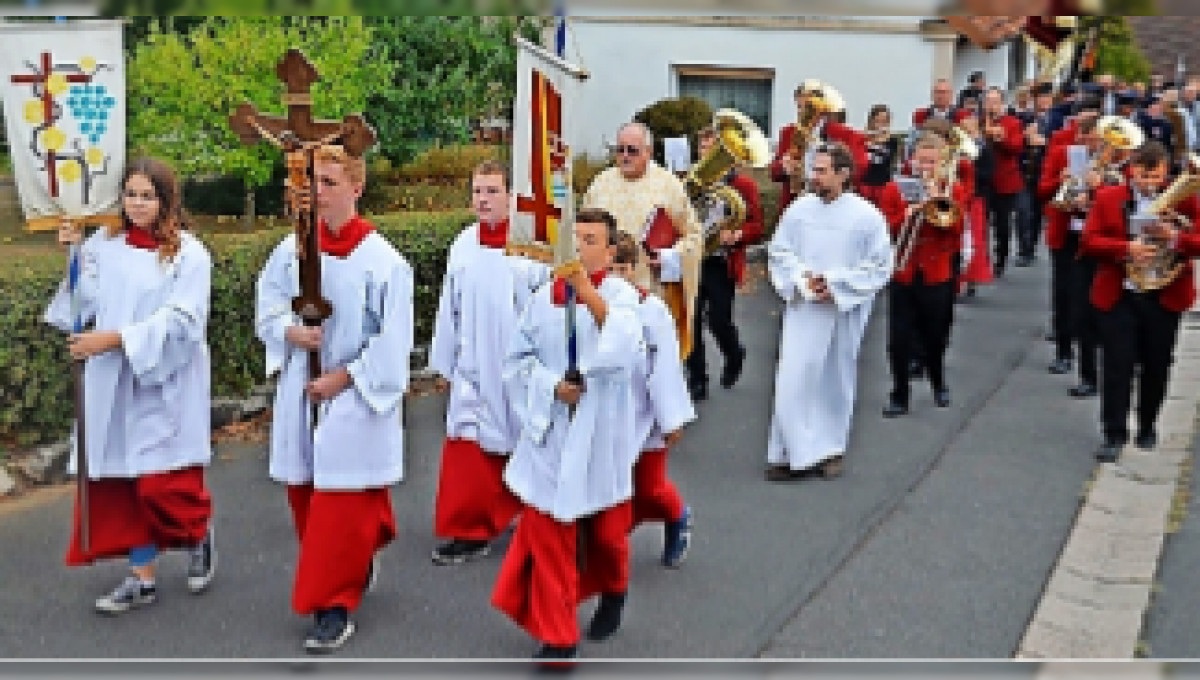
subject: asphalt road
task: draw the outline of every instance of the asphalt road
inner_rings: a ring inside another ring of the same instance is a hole
[[[937,410],[926,384],[914,385],[911,415],[891,422],[879,417],[888,387],[883,337],[885,306],[877,306],[862,354],[859,399],[845,473],[839,480],[768,483],[762,479],[781,304],[765,284],[739,297],[736,313],[749,354],[743,379],[731,391],[716,387],[671,459],[671,474],[696,512],[696,530],[691,556],[680,571],[658,566],[662,532],[656,525],[637,530],[625,624],[610,641],[583,647],[584,657],[691,659],[766,657],[1010,657],[1075,515],[1097,437],[1097,402],[1077,402],[1065,395],[1072,380],[1045,373],[1051,347],[1041,337],[1046,317],[1048,266],[1045,256],[1031,269],[1011,269],[1006,279],[958,308],[947,370],[954,404]],[[215,497],[220,569],[210,591],[199,597],[185,592],[182,555],[169,555],[160,569],[158,603],[111,619],[94,613],[91,603],[124,575],[120,562],[69,570],[62,565],[69,515],[69,490],[50,488],[0,511],[0,658],[283,659],[301,657],[300,640],[308,623],[288,608],[296,547],[283,490],[267,479],[265,447],[222,445],[208,476]],[[437,567],[430,562],[432,508],[442,431],[443,398],[434,396],[409,400],[407,479],[392,490],[401,535],[384,553],[380,584],[355,615],[360,630],[337,658],[527,658],[536,644],[488,604],[501,552],[460,567]],[[591,616],[591,604],[580,608],[581,625]]]

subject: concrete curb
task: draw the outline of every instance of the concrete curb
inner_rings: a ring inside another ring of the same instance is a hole
[[[1183,318],[1167,398],[1158,422],[1159,447],[1150,452],[1127,446],[1116,463],[1098,465],[1075,523],[1016,654],[1017,659],[1131,659],[1139,654],[1139,636],[1151,599],[1177,489],[1190,465],[1193,441],[1197,431],[1197,408],[1200,401],[1200,317],[1189,313]]]
[[[71,452],[71,438],[67,436],[60,440],[38,448],[30,453],[4,462],[0,467],[0,498],[15,496],[26,488],[63,480],[67,478],[68,459]],[[214,398],[211,405],[210,418],[211,430],[215,431],[232,423],[243,421],[260,415],[270,407],[275,387],[273,381],[252,388],[249,398]],[[428,347],[420,346],[413,349],[411,364],[423,366],[410,371],[410,380],[414,382],[432,380],[437,373],[424,367],[427,363]]]

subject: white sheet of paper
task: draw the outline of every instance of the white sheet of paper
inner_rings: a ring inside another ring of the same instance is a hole
[[[687,137],[675,137],[673,138],[664,138],[664,153],[666,168],[674,172],[689,170],[691,164],[691,157],[689,143]]]
[[[1083,179],[1087,172],[1089,165],[1089,160],[1087,147],[1083,145],[1072,145],[1067,149],[1068,163],[1068,167],[1071,175],[1076,178]]]

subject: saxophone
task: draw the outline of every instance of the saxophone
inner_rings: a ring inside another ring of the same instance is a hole
[[[1186,260],[1168,244],[1143,232],[1134,237],[1133,242],[1155,246],[1155,255],[1144,261],[1127,260],[1125,270],[1126,276],[1138,292],[1145,292],[1159,290],[1171,284],[1183,270]],[[1149,205],[1148,212],[1152,215],[1174,221],[1180,230],[1189,230],[1190,226],[1184,217],[1175,212],[1175,207],[1183,200],[1200,190],[1200,155],[1191,154],[1183,172]]]

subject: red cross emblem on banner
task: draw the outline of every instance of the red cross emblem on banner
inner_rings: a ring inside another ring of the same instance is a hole
[[[55,114],[55,107],[54,96],[49,86],[49,82],[54,70],[50,52],[41,53],[40,70],[34,75],[17,75],[11,76],[11,82],[15,84],[26,84],[33,85],[36,95],[39,88],[41,91],[40,96],[43,106],[43,124],[37,128],[37,133],[52,126],[59,116]],[[45,156],[46,170],[49,176],[49,192],[51,197],[59,197],[58,180],[56,170],[56,151],[48,148]],[[79,73],[61,74],[67,83],[88,83],[92,80],[90,75]]]
[[[561,219],[562,211],[554,202],[553,174],[557,171],[562,171],[566,166],[568,150],[562,138],[562,120],[561,97],[553,85],[541,72],[534,70],[532,76],[531,128],[530,173],[532,196],[522,195],[517,197],[516,208],[518,213],[532,215],[535,223],[534,236],[536,242],[551,243],[551,225]]]

